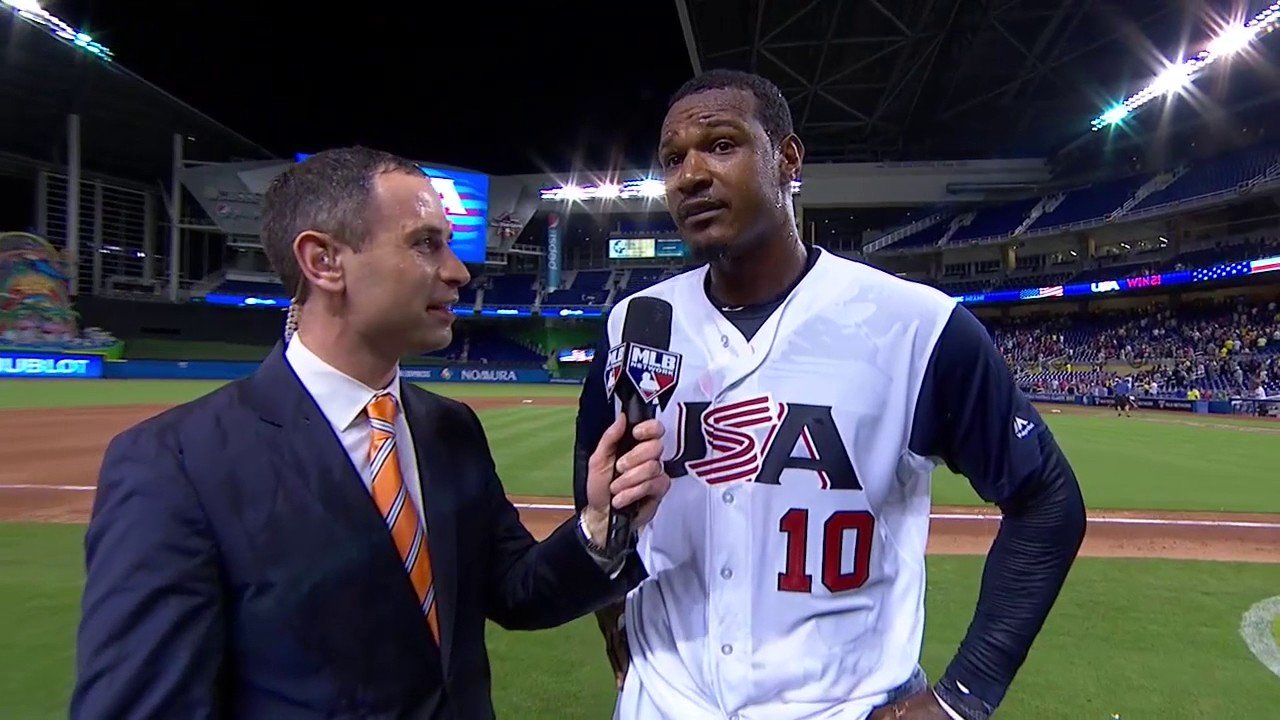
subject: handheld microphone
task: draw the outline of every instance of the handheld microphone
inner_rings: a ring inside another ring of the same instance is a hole
[[[665,408],[674,392],[679,379],[681,356],[669,350],[671,340],[673,309],[668,301],[651,297],[636,297],[629,301],[620,344],[610,348],[605,374],[606,393],[620,401],[626,420],[626,431],[618,445],[617,456],[621,457],[636,446],[633,431],[638,424],[656,417],[660,408]],[[630,539],[637,508],[630,506],[618,509],[611,507],[606,549],[612,556],[625,550]],[[614,478],[619,475],[615,465]]]

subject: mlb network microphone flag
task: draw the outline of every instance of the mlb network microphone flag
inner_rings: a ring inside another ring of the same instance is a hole
[[[624,379],[633,388],[644,404],[666,406],[679,377],[682,357],[678,353],[629,342],[612,347],[609,352],[605,370],[606,392],[611,396],[615,395],[618,383]]]

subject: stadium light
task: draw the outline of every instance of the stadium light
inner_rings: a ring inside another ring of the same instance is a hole
[[[1226,55],[1236,53],[1248,46],[1255,34],[1249,27],[1236,25],[1227,27],[1207,48],[1209,52],[1215,55]]]
[[[0,6],[10,9],[14,14],[32,24],[41,27],[64,42],[109,62],[113,60],[114,54],[107,48],[93,39],[89,34],[78,31],[62,20],[41,7],[38,0],[0,0]]]
[[[608,183],[599,185],[567,185],[539,189],[541,200],[551,202],[600,200],[617,200],[636,199],[659,200],[665,198],[665,186],[663,181],[651,178],[644,178],[617,184]],[[801,181],[792,181],[792,194],[798,194],[801,190]]]
[[[1118,123],[1155,98],[1184,88],[1209,65],[1220,59],[1240,53],[1256,40],[1272,32],[1280,22],[1280,0],[1276,0],[1244,24],[1231,25],[1225,28],[1202,50],[1193,56],[1169,66],[1148,85],[1116,106],[1108,110],[1091,121],[1091,129],[1095,131]]]

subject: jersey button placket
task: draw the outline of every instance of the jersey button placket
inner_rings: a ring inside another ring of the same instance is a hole
[[[723,503],[727,505],[732,505],[734,501],[734,495],[732,489],[726,489],[722,494],[721,498]],[[733,570],[727,565],[721,568],[720,575],[723,580],[730,580],[733,576]]]
[[[717,656],[714,660],[723,707],[727,710],[736,709],[749,690],[745,682],[750,675],[745,671],[750,664],[749,639],[751,612],[749,585],[750,566],[753,541],[750,521],[752,488],[747,483],[735,483],[721,490],[719,506],[714,514],[712,544],[717,549],[709,558],[717,564],[709,568],[718,575],[712,595],[712,635],[710,647]]]

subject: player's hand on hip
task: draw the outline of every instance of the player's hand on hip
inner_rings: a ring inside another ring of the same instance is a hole
[[[942,706],[931,688],[927,688],[896,703],[878,708],[869,716],[868,720],[954,720],[953,716]]]
[[[664,470],[661,456],[663,451],[662,440],[665,430],[659,421],[651,420],[640,423],[633,429],[634,447],[619,457],[619,445],[626,431],[625,415],[620,415],[604,434],[588,462],[587,493],[587,506],[584,511],[586,524],[594,542],[602,542],[607,532],[610,508],[623,508],[634,504],[638,510],[632,528],[639,529],[654,516],[658,503],[668,490],[671,482]],[[615,466],[619,475],[614,477]]]

